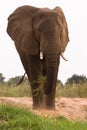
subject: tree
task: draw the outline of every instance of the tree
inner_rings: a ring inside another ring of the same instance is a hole
[[[0,74],[0,84],[4,83],[4,80],[5,78],[1,72]]]
[[[13,78],[10,78],[7,83],[9,85],[13,85],[18,86],[20,81],[22,77],[23,76],[17,76]],[[27,77],[25,76],[22,82],[20,83],[22,84],[26,82],[26,83],[29,82]]]
[[[62,84],[61,80],[57,80],[57,86],[60,87],[64,87],[63,82]]]
[[[74,83],[78,84],[79,83],[83,83],[87,82],[87,79],[85,75],[80,75],[80,76],[75,74],[70,78],[68,78],[66,84],[68,83],[73,84]]]

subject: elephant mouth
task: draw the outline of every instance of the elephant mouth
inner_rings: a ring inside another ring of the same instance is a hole
[[[40,60],[43,60],[43,53],[44,52],[40,51]],[[61,54],[60,54],[63,59],[63,60],[68,61],[63,54],[62,52]]]

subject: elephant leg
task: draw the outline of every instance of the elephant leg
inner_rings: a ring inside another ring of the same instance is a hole
[[[33,108],[35,108],[35,109],[39,107],[40,107],[42,101],[39,101],[42,99],[41,94],[42,93],[38,92],[39,88],[39,84],[38,80],[40,73],[41,70],[40,65],[39,55],[34,56],[28,55],[26,55],[26,54],[22,52],[21,54],[20,52],[20,57],[23,65],[28,77],[30,82],[32,95],[33,103]]]
[[[41,76],[41,67],[39,55],[35,55],[35,56],[28,55],[27,60],[29,64],[29,70],[30,78],[29,76],[31,87],[32,96],[33,102],[33,108],[36,109],[42,106],[43,106],[44,102],[43,104],[44,100],[43,95],[41,90],[40,89],[40,84],[39,79],[38,81],[40,74]]]
[[[49,92],[48,96],[47,94],[45,99],[46,101],[46,109],[55,109],[55,96],[56,86],[53,91],[53,88],[50,94]]]
[[[55,79],[56,77],[52,75],[52,80],[51,78],[47,84],[46,82],[45,89],[45,97],[46,95],[45,101],[46,105],[46,109],[55,109],[55,99],[56,87],[56,83],[57,79]],[[52,81],[53,79],[54,81],[55,82]],[[50,77],[51,77],[51,76],[50,75]]]

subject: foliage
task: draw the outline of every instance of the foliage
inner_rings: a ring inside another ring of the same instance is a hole
[[[3,84],[4,82],[5,77],[4,77],[2,73],[0,73],[0,84]]]
[[[13,78],[11,78],[7,81],[7,85],[13,86],[11,85],[15,86],[13,85],[17,86],[20,81],[22,77],[23,76],[17,76]],[[24,77],[24,78],[21,84],[26,83],[24,82],[28,83],[29,82],[27,77]]]
[[[80,76],[75,74],[70,78],[68,78],[66,84],[71,84],[76,83],[76,84],[80,83],[84,83],[87,82],[87,80],[86,76],[82,75],[80,75]]]
[[[62,87],[64,87],[63,83],[59,80],[57,80],[57,86]]]
[[[74,97],[72,98],[78,97],[83,98],[87,98],[87,83],[77,84],[66,84],[65,86],[61,86],[60,82],[58,85],[57,83],[56,92],[56,97]],[[26,96],[31,97],[31,89],[29,85],[30,84],[25,84],[27,83],[23,84],[22,84],[17,87],[13,86],[14,87],[3,85],[2,86],[1,88],[0,86],[0,96],[13,97],[21,97]]]
[[[11,97],[21,97],[26,96],[30,97],[31,95],[31,90],[29,85],[27,84],[22,84],[17,87],[13,86],[2,85],[4,86],[0,87],[0,96]]]
[[[41,94],[40,95],[40,96],[44,96],[44,86],[46,82],[46,76],[40,75],[37,81],[32,82],[34,83],[38,83],[39,85],[40,86],[32,91],[36,94],[35,95]]]
[[[62,88],[58,86],[57,87],[56,93],[56,97],[62,97],[60,96],[64,97],[68,97],[77,98],[77,97],[82,98],[86,98],[87,96],[87,83],[84,83],[80,84],[67,84],[63,87]]]
[[[87,130],[87,124],[86,122],[82,122],[76,121],[78,122],[72,122],[61,116],[59,117],[52,117],[54,118],[50,117],[38,116],[34,114],[33,113],[23,109],[10,106],[9,106],[4,105],[0,106],[0,130]]]
[[[56,93],[56,97],[78,97],[83,98],[87,97],[87,83],[86,79],[87,80],[86,76],[82,76],[74,75],[72,77],[68,79],[65,85],[64,86],[60,80],[57,81]],[[0,84],[0,96],[13,97],[18,97],[29,96],[30,98],[31,94],[31,90],[28,79],[26,76],[24,80],[19,86],[16,86],[15,83],[19,82],[19,81],[21,77],[22,76],[16,76],[18,77],[13,78],[13,80],[9,79],[11,80],[7,81],[7,83],[5,82],[2,84]],[[34,81],[34,83],[39,83],[40,86],[39,89],[35,89],[35,93],[36,91],[37,95],[39,91],[42,95],[44,95],[43,92],[44,87],[43,87],[46,82],[46,77],[45,77],[41,75],[38,80],[39,81]],[[3,77],[2,73],[1,76],[2,77]],[[3,90],[2,88],[3,86]]]

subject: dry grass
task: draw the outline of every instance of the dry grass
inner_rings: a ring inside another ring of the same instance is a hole
[[[59,84],[57,84],[56,93],[56,97],[70,97],[74,98],[78,97],[83,98],[87,97],[87,83],[82,83],[84,84],[68,84],[63,86]],[[26,96],[30,97],[31,95],[31,87],[27,84],[25,84],[21,85],[23,84],[19,85],[18,87],[13,86],[11,87],[12,86],[2,85],[0,87],[0,96],[3,96],[10,97],[8,96],[13,97],[21,97]],[[40,79],[36,82],[40,83],[40,85],[39,89],[35,90],[36,91],[38,92],[36,93],[41,92],[42,92],[43,95],[43,87],[46,81],[45,77],[40,77]]]

